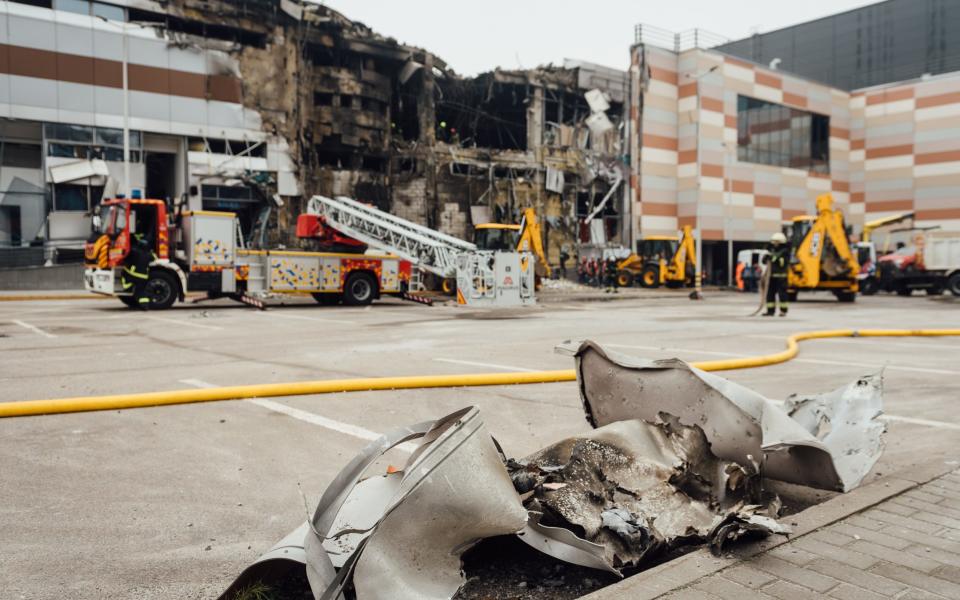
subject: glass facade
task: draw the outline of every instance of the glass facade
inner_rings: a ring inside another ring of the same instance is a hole
[[[799,169],[816,173],[829,174],[829,117],[742,95],[738,97],[737,125],[738,129],[738,161]]]

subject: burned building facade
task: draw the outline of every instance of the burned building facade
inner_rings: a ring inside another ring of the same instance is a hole
[[[266,231],[271,244],[295,245],[294,222],[312,195],[346,195],[458,237],[471,239],[473,225],[491,221],[516,222],[523,207],[534,206],[543,221],[550,260],[557,262],[561,248],[620,239],[631,221],[624,216],[626,73],[578,62],[521,71],[497,70],[469,78],[460,77],[438,55],[385,37],[324,6],[283,0],[200,1],[196,0],[31,0],[5,3],[1,16],[7,37],[0,76],[3,159],[0,168],[0,247],[60,249],[76,248],[87,235],[100,199],[113,193],[130,193],[175,200],[194,210],[236,211],[246,232]]]

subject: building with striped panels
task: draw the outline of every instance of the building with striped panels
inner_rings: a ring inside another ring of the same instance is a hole
[[[679,51],[642,43],[633,46],[631,57],[630,146],[631,172],[629,210],[633,241],[648,235],[673,233],[685,224],[703,231],[704,271],[712,280],[725,281],[731,254],[766,241],[794,216],[813,213],[816,196],[830,191],[857,233],[866,220],[914,210],[917,226],[960,230],[960,73],[946,73],[850,91],[833,87],[717,51],[695,48]]]

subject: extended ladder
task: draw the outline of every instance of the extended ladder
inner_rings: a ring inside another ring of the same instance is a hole
[[[332,198],[313,196],[308,205],[308,213],[322,215],[327,225],[374,248],[397,255],[411,262],[415,265],[440,277],[453,277],[456,272],[456,257],[460,254],[477,250],[475,245],[460,239],[417,224],[343,196]]]

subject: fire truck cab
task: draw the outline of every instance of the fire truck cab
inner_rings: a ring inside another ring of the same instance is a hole
[[[411,276],[411,263],[395,256],[347,253],[247,249],[240,234],[236,215],[230,212],[192,211],[178,213],[175,220],[171,220],[165,202],[158,200],[117,198],[102,203],[99,218],[99,235],[86,245],[85,288],[91,292],[117,297],[130,307],[135,303],[131,291],[122,286],[121,274],[135,236],[142,236],[153,253],[146,290],[150,310],[162,310],[185,298],[187,292],[204,292],[211,298],[225,297],[260,306],[266,298],[278,294],[310,294],[321,304],[367,305],[383,294],[404,294]]]

